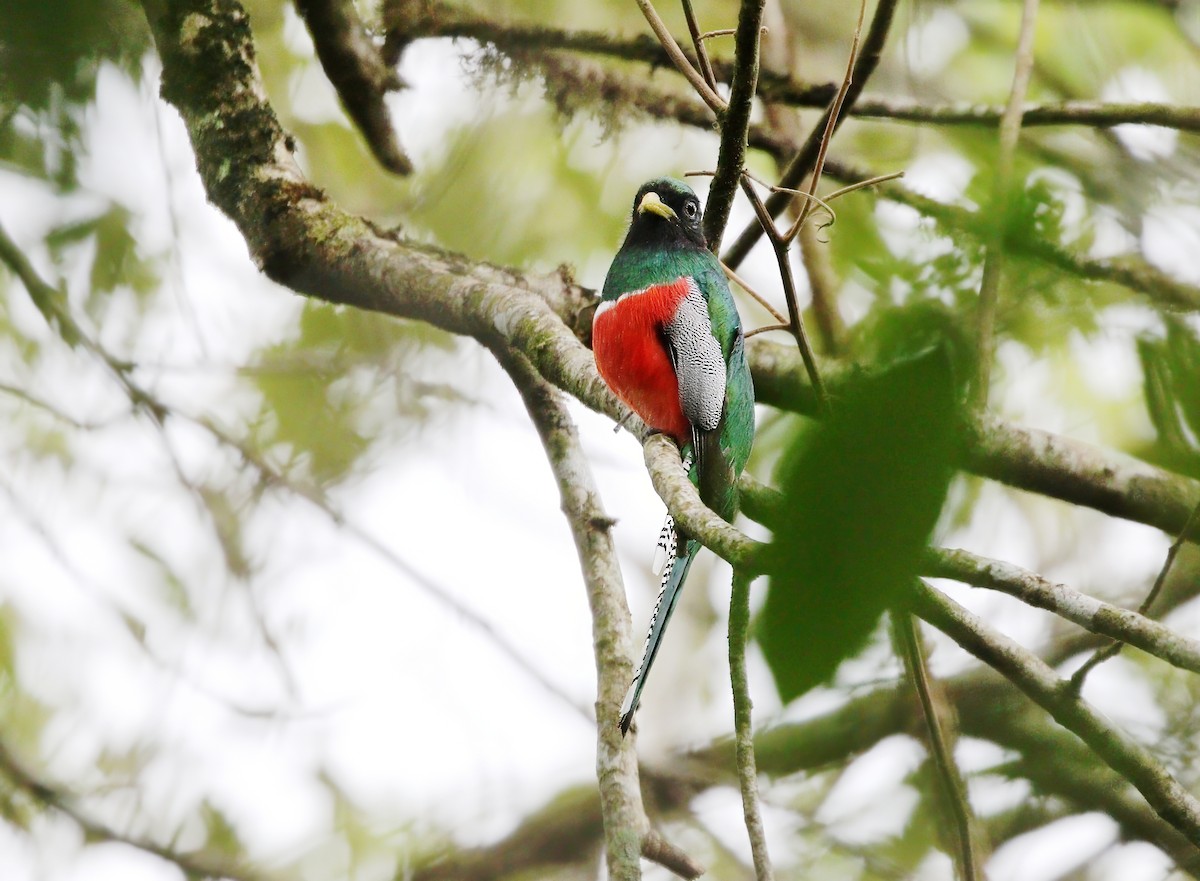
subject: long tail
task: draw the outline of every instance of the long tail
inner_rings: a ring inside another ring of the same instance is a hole
[[[622,705],[619,725],[623,735],[627,733],[638,706],[645,682],[655,658],[668,622],[673,612],[689,569],[700,547],[696,540],[687,540],[684,554],[677,556],[677,538],[675,530],[671,528],[667,541],[666,567],[662,574],[660,592],[651,619],[642,661],[637,670]]]

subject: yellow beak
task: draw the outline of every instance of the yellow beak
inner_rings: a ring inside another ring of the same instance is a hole
[[[676,212],[662,201],[658,194],[652,191],[644,196],[638,206],[638,213],[641,214],[648,211],[669,220],[673,220],[677,218]]]

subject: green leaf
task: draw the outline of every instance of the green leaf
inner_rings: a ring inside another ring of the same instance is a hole
[[[901,360],[885,371],[857,379],[834,400],[832,416],[802,435],[780,463],[777,482],[786,500],[769,524],[775,536],[768,557],[769,592],[757,626],[758,637],[782,698],[789,701],[829,678],[843,660],[856,653],[876,626],[882,612],[899,601],[916,574],[921,553],[936,522],[950,484],[959,425],[958,394],[950,357],[943,346]]]
[[[1164,319],[1166,326],[1165,338],[1144,337],[1138,340],[1137,347],[1143,370],[1143,389],[1148,411],[1157,434],[1157,458],[1171,467],[1193,474],[1200,473],[1200,390],[1200,340],[1193,329],[1181,318],[1168,314]]]
[[[14,102],[36,108],[45,108],[59,96],[65,96],[68,101],[81,101],[91,97],[97,71],[103,59],[115,61],[131,73],[136,73],[142,54],[149,45],[149,34],[144,14],[138,5],[127,0],[92,0],[84,4],[76,0],[0,0],[0,21],[5,25],[0,31],[0,103]]]

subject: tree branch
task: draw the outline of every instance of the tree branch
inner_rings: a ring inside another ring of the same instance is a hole
[[[593,621],[593,642],[597,668],[597,777],[599,781],[609,875],[618,879],[639,879],[642,842],[650,827],[641,800],[634,742],[623,737],[618,725],[620,704],[632,673],[630,660],[631,622],[610,530],[613,521],[605,514],[588,464],[580,446],[577,431],[561,399],[559,391],[545,381],[522,354],[498,347],[493,352],[515,383],[541,439],[557,482],[563,509],[573,535],[586,587]]]
[[[703,218],[703,231],[709,247],[714,253],[719,253],[721,241],[743,170],[752,109],[756,92],[760,65],[760,42],[765,0],[742,0],[735,35],[735,59],[728,108],[721,120],[721,134],[715,175],[712,180]]]
[[[1032,606],[1050,611],[1094,633],[1130,644],[1179,668],[1200,673],[1200,640],[1191,639],[1139,613],[1108,604],[1007,562],[981,557],[964,550],[932,549],[926,555],[923,574],[933,577],[945,577],[971,585],[1002,591]]]
[[[386,93],[405,86],[394,68],[386,64],[362,23],[352,0],[294,0],[297,10],[307,26],[322,67],[337,92],[343,106],[381,165],[395,174],[406,175],[412,172],[412,165],[400,144],[384,99]]]
[[[720,517],[703,503],[695,486],[689,481],[681,460],[679,449],[671,439],[655,432],[645,439],[643,449],[646,465],[656,491],[683,532],[697,540],[731,564],[737,570],[755,574],[763,544],[747,537]]]
[[[1000,673],[1053,716],[1058,723],[1074,733],[1112,768],[1140,792],[1157,814],[1183,834],[1193,846],[1200,847],[1200,802],[1173,778],[1147,750],[1118,731],[1086,703],[1075,695],[1068,682],[1059,678],[1043,661],[1008,638],[988,628],[982,620],[943,595],[920,582],[916,585],[912,597],[914,611],[980,660]]]
[[[746,653],[750,624],[750,585],[752,578],[747,574],[735,572],[732,585],[728,631],[728,651],[734,707],[735,756],[745,824],[748,833],[757,881],[772,881],[774,876],[767,848],[766,837],[761,814],[751,716],[753,704],[750,696],[746,664]]]
[[[803,145],[788,164],[781,175],[779,186],[787,188],[795,188],[814,167],[831,120],[834,132],[845,118],[843,111],[853,106],[879,62],[898,0],[879,0],[860,54],[851,74],[851,83],[843,94],[835,94],[832,102]],[[736,269],[762,235],[763,228],[756,222],[748,225],[723,257],[724,263]],[[771,217],[778,217],[794,198],[790,193],[777,192],[766,200],[766,206]]]

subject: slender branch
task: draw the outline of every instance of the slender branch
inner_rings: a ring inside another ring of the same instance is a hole
[[[809,283],[811,308],[823,353],[830,356],[836,356],[844,352],[847,330],[837,303],[837,280],[825,242],[821,242],[819,230],[813,224],[806,224],[799,229],[800,255]]]
[[[845,74],[842,82],[826,116],[825,124],[807,193],[810,198],[804,202],[793,225],[785,236],[788,241],[794,238],[810,214],[834,133],[842,118],[842,109],[853,80],[867,0],[860,0],[859,11],[854,31]]]
[[[950,578],[967,584],[1001,591],[1037,608],[1046,609],[1094,633],[1128,643],[1179,668],[1200,673],[1200,640],[1190,638],[1144,616],[1144,609],[1135,612],[1108,604],[1009,563],[979,556],[963,550],[932,549],[926,555],[922,571],[927,576]]]
[[[1165,560],[1148,594],[1138,608],[1138,616],[1147,615],[1160,594],[1181,547],[1185,541],[1194,539],[1193,531],[1197,521],[1200,517],[1200,504],[1192,512],[1184,526],[1170,546]],[[1126,643],[1137,645],[1132,639],[1124,638],[1096,651],[1071,677],[1071,685],[1077,692],[1081,691],[1085,680],[1092,669],[1118,654]],[[1178,639],[1186,639],[1168,630],[1169,635]],[[1194,643],[1196,649],[1200,651],[1200,643]],[[1150,652],[1160,657],[1165,657],[1158,652]],[[1197,673],[1200,669],[1193,667]],[[1146,650],[1143,646],[1136,646]]]
[[[704,44],[706,35],[701,33],[691,0],[681,0],[681,3],[698,63],[699,69],[706,83],[716,92],[717,83],[707,50]]]
[[[107,427],[117,420],[118,416],[102,420],[93,420],[83,421],[72,416],[50,402],[41,399],[31,394],[25,389],[0,381],[0,394],[11,396],[65,424],[81,431],[93,431]]]
[[[401,146],[385,101],[386,92],[399,90],[404,85],[394,67],[386,64],[359,17],[353,0],[295,0],[296,9],[306,23],[322,68],[337,92],[343,106],[382,166],[400,176],[412,173],[412,164]]]
[[[1058,723],[1078,736],[1107,764],[1136,788],[1160,817],[1172,825],[1195,846],[1200,847],[1200,803],[1143,747],[1129,739],[1075,694],[1066,681],[1062,680],[1043,661],[1008,638],[990,629],[982,620],[937,591],[919,582],[912,596],[914,611],[980,660],[1000,673],[1033,700],[1049,712]]]
[[[734,708],[735,756],[743,807],[744,821],[749,837],[757,881],[772,881],[774,876],[768,852],[760,805],[751,716],[753,703],[750,696],[746,665],[746,652],[750,623],[750,588],[751,576],[735,571],[732,584],[728,637],[728,651]]]
[[[725,113],[726,103],[705,80],[684,54],[653,6],[651,0],[635,0],[655,35],[678,71],[685,77],[704,101],[719,118]]]
[[[840,101],[834,95],[834,102],[839,104],[839,112],[835,114],[832,102],[803,145],[788,164],[781,176],[780,186],[795,188],[814,167],[830,120],[835,119],[834,132],[845,117],[844,111],[854,105],[867,81],[878,65],[898,0],[879,0],[860,54],[852,72],[851,83]],[[765,230],[758,221],[748,225],[725,253],[724,261],[736,269]],[[778,192],[767,199],[766,206],[771,217],[777,217],[792,202],[792,196]]]
[[[26,256],[4,229],[0,226],[0,260],[22,283],[35,306],[49,324],[54,327],[70,346],[79,345],[85,336],[65,307],[65,298],[62,292],[54,288],[42,279]]]
[[[735,37],[735,59],[728,108],[721,120],[721,133],[716,170],[710,188],[703,219],[703,230],[709,249],[718,254],[745,162],[747,139],[760,68],[760,42],[765,0],[742,0]]]
[[[999,284],[1004,261],[1005,232],[1012,214],[1014,161],[1022,121],[1023,107],[1034,62],[1033,43],[1039,0],[1024,0],[1021,22],[1015,57],[1012,87],[1000,125],[993,195],[992,212],[996,215],[992,233],[986,249],[977,310],[977,377],[971,393],[976,409],[984,409],[987,405],[995,342],[995,317]]]
[[[1048,104],[1025,104],[1022,108],[1022,127],[1079,125],[1090,128],[1107,128],[1127,124],[1153,125],[1190,132],[1200,132],[1200,107],[1153,103],[1125,103],[1075,100]],[[963,102],[948,104],[931,104],[892,98],[861,99],[851,111],[855,115],[864,118],[943,125],[993,126],[999,124],[1005,112],[1006,107]]]
[[[749,339],[760,334],[769,332],[782,331],[792,333],[793,329],[791,323],[779,323],[781,324],[768,325],[755,328],[744,333],[744,338]]]
[[[952,741],[939,715],[931,684],[920,633],[916,618],[906,610],[895,610],[892,616],[894,638],[922,710],[930,757],[946,802],[953,816],[958,850],[954,857],[961,881],[975,881],[983,877],[973,828],[976,824],[971,808],[967,789],[954,758]]]
[[[597,670],[597,771],[605,833],[609,876],[618,879],[640,879],[641,843],[650,826],[642,803],[634,741],[625,739],[618,728],[619,707],[632,672],[630,663],[631,623],[610,528],[614,522],[605,514],[575,427],[558,390],[548,384],[522,354],[498,346],[493,352],[514,381],[540,437],[558,485],[562,506],[576,545],[593,619],[593,641]]]
[[[741,277],[733,270],[722,263],[722,268],[728,277],[733,281],[775,318],[786,329],[790,329],[786,318],[764,297],[758,293]]]
[[[758,221],[766,232],[775,255],[788,309],[789,325],[805,367],[811,385],[816,395],[819,414],[826,414],[829,410],[829,400],[817,364],[815,355],[805,329],[796,293],[794,279],[788,254],[788,243],[779,233],[763,202],[758,196],[750,182],[743,177],[741,182],[743,190],[755,211]]]

